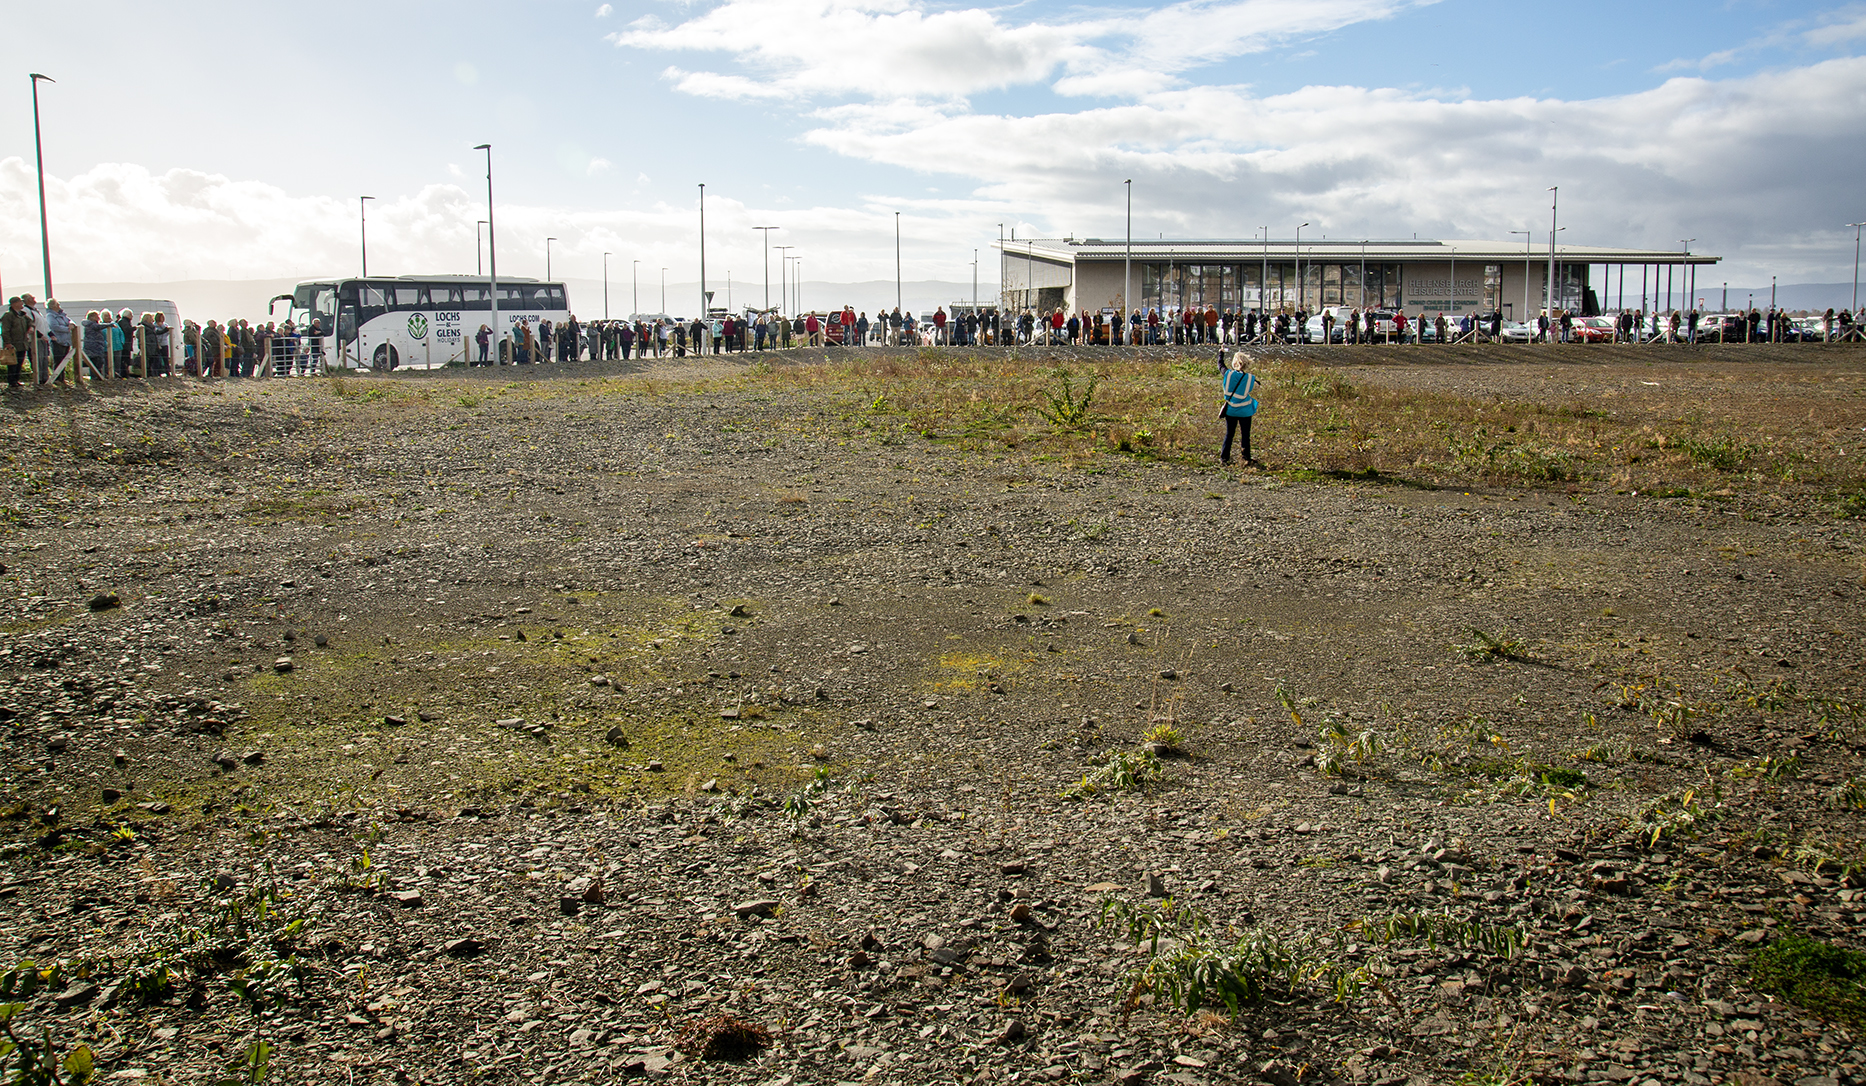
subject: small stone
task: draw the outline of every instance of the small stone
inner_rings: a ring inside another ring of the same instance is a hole
[[[243,755],[241,761],[248,766],[256,766],[264,764],[268,756],[262,750],[251,750]]]
[[[1000,865],[1000,873],[1005,876],[1012,877],[1025,876],[1029,871],[1028,861],[1018,860],[1004,863]]]
[[[121,799],[123,794],[121,790],[113,787],[105,787],[100,790],[100,796],[103,803],[114,803]]]
[[[1126,643],[1132,646],[1142,646],[1145,644],[1136,633],[1129,631],[1126,636]]]
[[[1164,680],[1176,680],[1178,677],[1178,672],[1174,669],[1169,669],[1160,670],[1159,677]]]
[[[745,918],[754,915],[767,918],[775,917],[780,902],[770,899],[752,899],[732,905],[734,913],[740,917]]]
[[[407,907],[418,907],[424,905],[424,900],[420,891],[416,890],[395,891],[389,895],[390,899],[400,905]]]
[[[240,763],[229,753],[223,752],[216,755],[213,760],[216,765],[224,771],[231,771]]]
[[[315,646],[320,648],[327,647],[328,643],[328,639],[326,635],[320,634],[314,637],[313,641]]]
[[[706,793],[716,793],[720,791],[720,787],[717,778],[713,778],[708,780],[699,786],[699,790]]]
[[[567,916],[577,916],[581,910],[582,903],[579,897],[571,896],[562,896],[559,902],[560,913]]]
[[[728,611],[728,617],[740,618],[749,617],[749,613],[743,604],[734,604]]]
[[[1010,918],[1014,923],[1021,924],[1029,923],[1032,918],[1032,911],[1028,903],[1020,902],[1010,910]]]
[[[394,727],[399,727],[407,725],[407,719],[403,715],[384,715],[383,722],[385,726]]]
[[[1001,1044],[1012,1044],[1022,1040],[1026,1037],[1027,1031],[1023,1021],[1015,1018],[1007,1022],[1004,1028],[997,1038],[997,1042]]]
[[[1150,872],[1146,876],[1146,895],[1155,898],[1163,898],[1168,896],[1163,878],[1159,874]]]
[[[70,987],[52,997],[52,1002],[62,1009],[68,1009],[77,1006],[88,1005],[96,996],[101,989],[97,983],[86,983],[75,987]]]
[[[604,880],[600,874],[591,878],[590,882],[583,890],[581,896],[585,903],[600,905],[606,901],[606,894]]]
[[[290,673],[294,668],[294,663],[291,656],[282,656],[275,659],[273,664],[273,668],[276,673]]]
[[[444,952],[450,956],[459,958],[475,956],[483,952],[485,948],[484,944],[475,938],[467,937],[445,942],[442,948]]]
[[[855,970],[866,968],[871,964],[871,959],[865,951],[857,950],[846,959],[845,964],[848,969]]]
[[[653,773],[658,773],[666,771],[664,765],[660,760],[650,760],[646,766],[646,771]]]
[[[609,676],[600,674],[589,677],[588,681],[589,685],[600,688],[611,686],[611,680]]]
[[[119,596],[115,593],[99,593],[91,598],[88,604],[89,611],[98,612],[119,607],[121,603]]]
[[[620,749],[629,749],[630,743],[621,726],[612,726],[605,734],[604,739],[607,744]]]

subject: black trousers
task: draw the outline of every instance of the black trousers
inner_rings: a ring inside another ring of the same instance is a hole
[[[1251,417],[1234,417],[1226,415],[1224,419],[1226,426],[1226,430],[1221,453],[1221,463],[1230,464],[1234,437],[1240,437],[1241,458],[1247,462],[1252,460],[1250,443]]]

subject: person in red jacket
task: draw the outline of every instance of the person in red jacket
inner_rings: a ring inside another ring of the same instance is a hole
[[[945,333],[947,317],[942,307],[937,307],[932,319],[935,329],[935,344],[942,345],[946,343]]]

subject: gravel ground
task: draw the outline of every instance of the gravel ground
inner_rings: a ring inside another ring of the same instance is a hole
[[[1860,1010],[1797,1004],[1757,984],[1753,960],[1792,932],[1858,949],[1866,911],[1860,525],[1758,491],[1728,502],[1658,501],[1616,493],[1300,483],[1285,475],[1109,458],[1074,465],[861,429],[826,399],[773,386],[738,360],[55,392],[7,401],[0,721],[7,771],[0,797],[0,961],[18,1032],[91,1047],[103,1078],[195,1084],[268,1043],[271,1082],[865,1082],[1866,1083]],[[1365,381],[1465,395],[1620,397],[1618,410],[1715,411],[1746,395],[1761,429],[1792,426],[1814,401],[1865,416],[1858,355],[1622,357],[1579,348],[1529,366],[1518,351],[1415,362],[1387,351],[1307,354]],[[1172,1007],[1165,965],[1252,933],[1302,962],[1238,1009]],[[1162,942],[1109,918],[1108,905],[1163,922]],[[756,1052],[725,1060],[736,1021]],[[1140,756],[1162,723],[1180,738]],[[1110,782],[1112,754],[1142,779]]]

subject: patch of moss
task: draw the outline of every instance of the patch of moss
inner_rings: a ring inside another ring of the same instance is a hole
[[[1754,954],[1752,961],[1752,981],[1759,990],[1779,995],[1817,1014],[1859,1028],[1866,1028],[1866,953],[1823,942],[1791,930]]]

